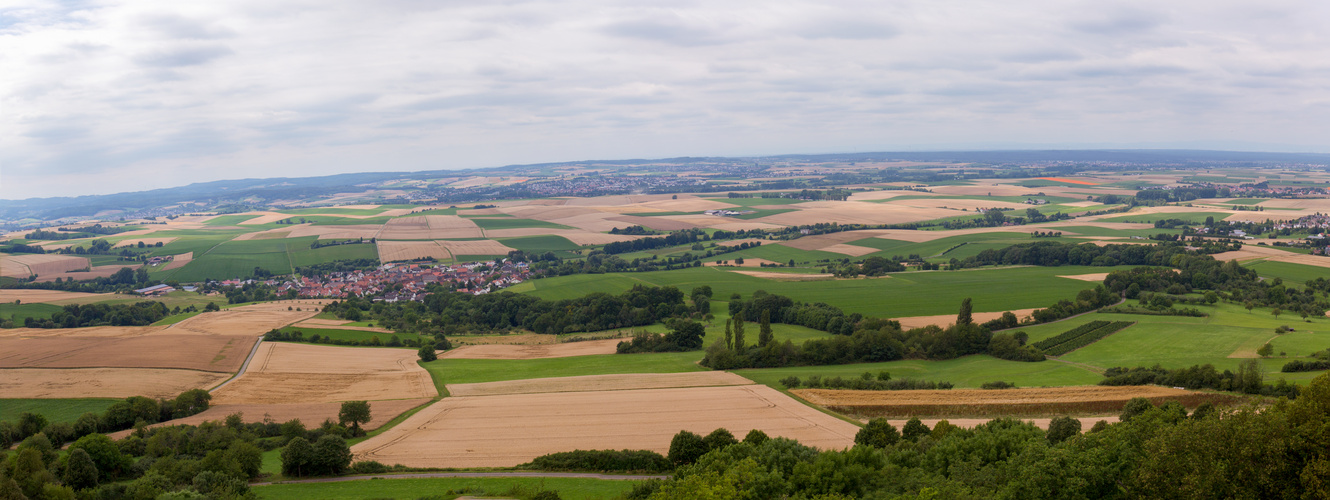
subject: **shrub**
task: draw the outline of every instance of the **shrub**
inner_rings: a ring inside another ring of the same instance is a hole
[[[555,453],[541,456],[534,459],[524,467],[542,470],[557,471],[633,472],[666,472],[674,469],[671,461],[658,453],[647,450],[574,450],[576,451]]]
[[[884,418],[874,418],[869,421],[856,435],[854,439],[855,444],[880,448],[886,448],[894,445],[899,441],[901,436],[897,429]]]
[[[991,382],[986,382],[981,385],[981,389],[996,390],[1001,389],[1018,388],[1015,384],[1009,382],[1001,381],[995,381]]]
[[[790,376],[782,379],[779,382],[787,388],[793,389],[800,387],[800,379],[795,376]]]

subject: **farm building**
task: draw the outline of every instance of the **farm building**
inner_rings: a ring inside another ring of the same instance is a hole
[[[134,292],[140,294],[148,296],[163,295],[170,292],[175,291],[175,288],[164,284],[160,284],[145,288],[134,290]]]

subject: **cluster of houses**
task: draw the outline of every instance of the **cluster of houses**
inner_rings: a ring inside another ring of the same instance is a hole
[[[716,209],[714,210],[706,210],[703,214],[714,216],[728,217],[741,215],[744,213],[739,211],[720,209]]]
[[[479,295],[511,286],[527,280],[530,274],[527,264],[502,261],[491,261],[452,265],[428,266],[416,264],[387,264],[371,270],[332,273],[319,277],[301,277],[293,281],[288,281],[278,286],[279,295],[293,289],[302,297],[320,297],[343,298],[350,296],[380,296],[385,302],[395,302],[401,300],[420,300],[427,294],[426,287],[435,284],[451,284],[459,292]]]

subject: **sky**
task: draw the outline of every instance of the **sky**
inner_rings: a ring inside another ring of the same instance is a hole
[[[759,1],[689,2],[377,0],[76,1],[0,0],[0,199],[115,193],[226,179],[465,168],[576,160],[924,150],[1121,147],[1330,152],[1330,2],[1274,0],[1065,1]]]

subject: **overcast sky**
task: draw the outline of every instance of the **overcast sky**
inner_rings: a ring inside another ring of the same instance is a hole
[[[0,0],[0,198],[112,193],[244,177],[304,176],[358,171],[443,169],[572,160],[904,150],[1045,147],[1174,147],[1330,152],[1330,1],[924,1],[525,2],[265,0],[107,2]]]

